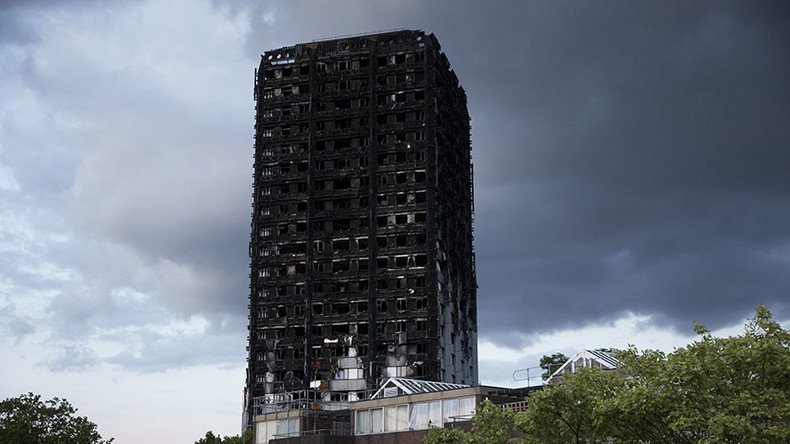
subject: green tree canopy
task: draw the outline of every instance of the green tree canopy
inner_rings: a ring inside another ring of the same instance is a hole
[[[546,355],[542,356],[539,362],[539,365],[544,371],[541,378],[546,379],[569,359],[567,356],[562,353],[555,353],[551,355]]]
[[[759,306],[741,336],[717,338],[699,324],[694,327],[700,338],[687,346],[668,354],[655,350],[638,350],[634,347],[615,353],[625,367],[609,372],[598,369],[581,369],[575,374],[567,376],[562,384],[551,385],[530,395],[528,409],[521,413],[496,415],[484,412],[496,407],[484,406],[474,420],[473,432],[429,430],[427,443],[478,443],[472,435],[484,429],[487,436],[499,436],[494,431],[511,434],[511,442],[538,444],[594,443],[691,444],[738,443],[762,444],[790,442],[790,333],[773,320],[767,308]]]
[[[83,416],[76,416],[77,409],[64,399],[54,398],[50,400],[42,401],[40,395],[30,393],[14,398],[8,398],[0,403],[0,442],[5,443],[58,444],[64,443],[77,444],[101,444],[110,443],[114,439],[104,440],[97,431],[97,425]]]
[[[253,440],[252,429],[246,429],[241,435],[227,436],[220,438],[220,436],[214,435],[213,431],[208,431],[204,437],[195,442],[195,444],[252,444]]]

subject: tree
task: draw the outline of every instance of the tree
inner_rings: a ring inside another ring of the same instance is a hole
[[[531,394],[528,409],[516,417],[515,422],[517,429],[523,437],[522,442],[538,444],[589,443],[601,442],[608,434],[608,424],[596,420],[596,414],[607,398],[618,391],[622,385],[622,380],[612,374],[597,369],[581,368],[576,374],[568,375],[563,383]]]
[[[204,437],[195,442],[195,444],[252,444],[253,440],[252,429],[246,429],[241,435],[227,436],[221,438],[218,436],[213,434],[213,431],[208,431]]]
[[[477,430],[495,430],[515,432],[512,442],[544,444],[587,443],[697,444],[740,443],[766,444],[790,441],[790,333],[773,320],[767,308],[760,305],[740,336],[716,339],[703,325],[694,325],[700,339],[669,354],[654,350],[640,351],[633,347],[615,354],[625,366],[617,370],[581,369],[575,374],[566,375],[563,384],[551,385],[530,394],[528,411],[515,414],[508,420],[490,414],[481,418]],[[431,429],[428,439],[445,436],[447,440],[429,441],[435,443],[477,443],[469,433],[460,431],[444,435]]]
[[[470,433],[459,429],[449,428],[431,427],[426,438],[422,443],[427,444],[508,444],[513,425],[513,411],[505,410],[486,400],[478,406],[477,412],[472,419],[472,428]]]
[[[695,332],[701,336],[699,340],[668,355],[652,350],[640,352],[633,347],[619,354],[619,358],[626,366],[632,393],[644,394],[611,400],[611,412],[628,415],[653,429],[666,431],[665,441],[683,443],[722,443],[737,442],[762,443],[790,442],[790,333],[773,320],[770,312],[765,306],[758,306],[755,315],[746,325],[744,334],[736,337],[716,338],[703,326],[695,324]],[[649,402],[650,410],[637,403]]]
[[[40,395],[29,393],[15,398],[8,398],[0,403],[0,442],[19,443],[57,444],[61,443],[84,444],[102,444],[111,443],[114,439],[104,440],[97,431],[97,425],[83,416],[76,416],[77,409],[64,399],[54,398],[50,400],[42,401]]]
[[[569,358],[562,353],[555,353],[551,355],[545,355],[539,360],[539,365],[544,371],[542,374],[542,379],[547,379],[555,371],[566,362]]]

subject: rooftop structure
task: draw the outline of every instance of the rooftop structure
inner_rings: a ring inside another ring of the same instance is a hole
[[[562,382],[563,376],[567,374],[576,373],[577,368],[600,368],[604,370],[614,370],[623,364],[613,356],[611,352],[600,350],[584,350],[580,351],[570,358],[545,380],[547,382],[554,383],[558,383]]]

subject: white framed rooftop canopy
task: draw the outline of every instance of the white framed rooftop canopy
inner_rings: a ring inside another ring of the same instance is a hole
[[[577,367],[589,367],[596,366],[606,370],[613,370],[622,366],[622,363],[609,352],[600,350],[582,350],[569,359],[545,380],[550,381],[556,377],[566,373],[566,368],[570,367],[570,372],[575,373]]]
[[[395,377],[390,377],[370,398],[375,399],[403,395],[411,395],[415,394],[437,392],[471,387],[468,385],[419,380]]]

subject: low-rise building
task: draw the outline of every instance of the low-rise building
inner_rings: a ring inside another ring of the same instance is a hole
[[[255,444],[357,444],[420,443],[426,437],[429,426],[468,428],[478,405],[485,400],[517,410],[525,408],[527,392],[540,387],[514,389],[486,386],[471,386],[394,377],[387,380],[380,388],[365,399],[353,402],[337,401],[322,397],[315,391],[304,391],[296,393],[279,395],[278,399],[256,399],[254,420]]]

